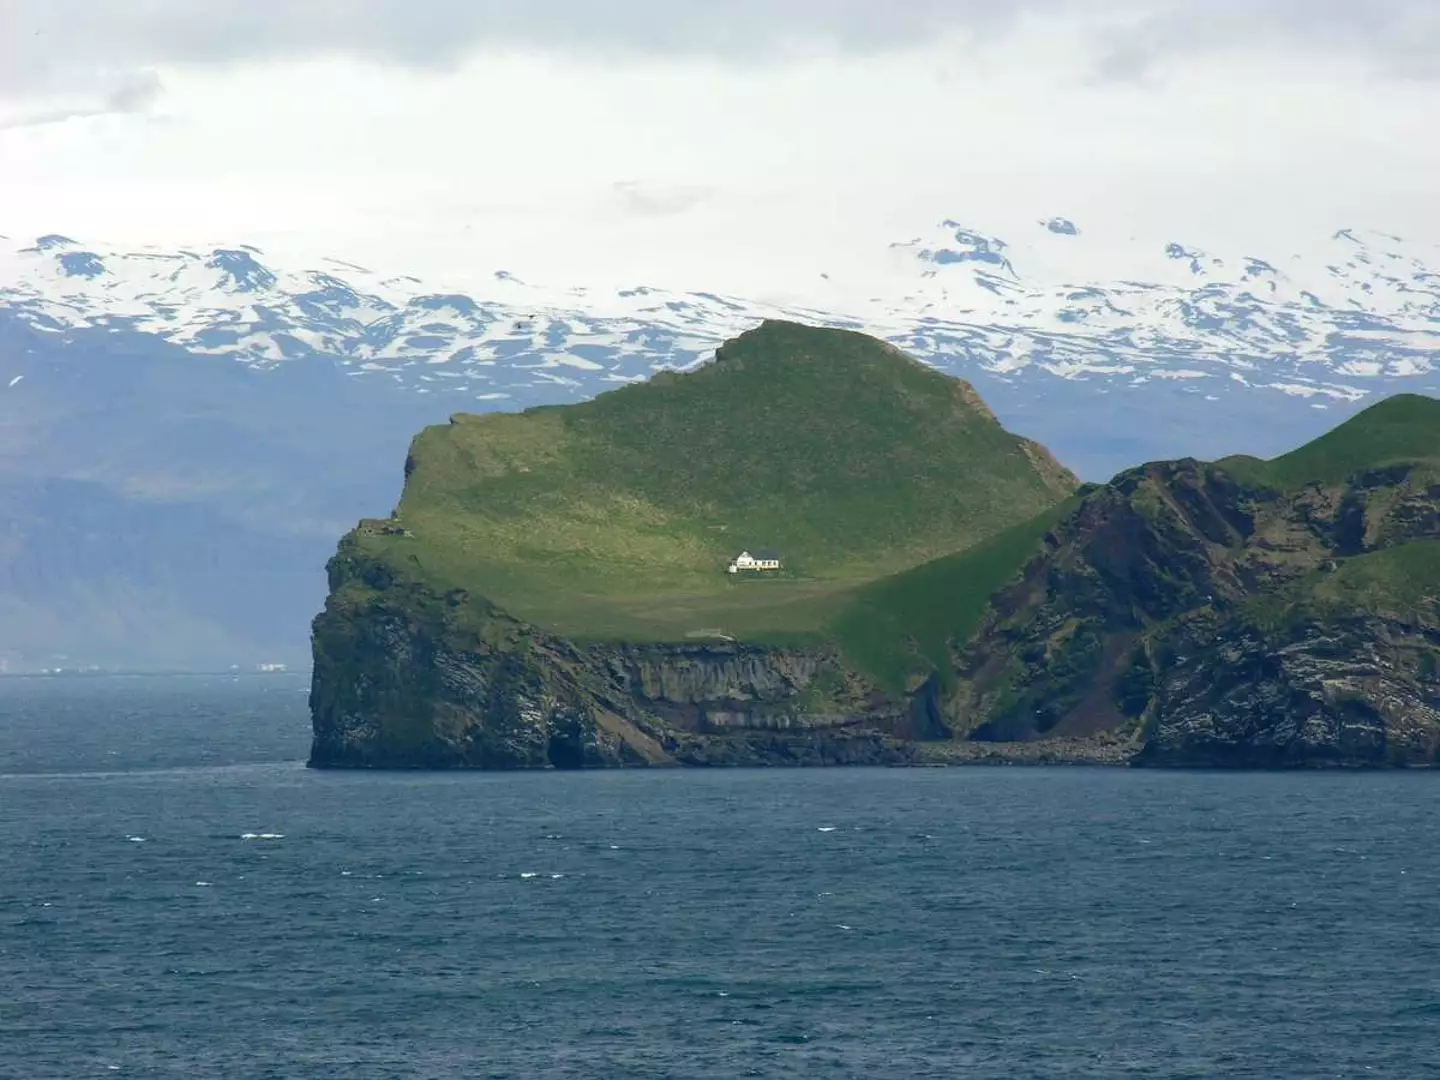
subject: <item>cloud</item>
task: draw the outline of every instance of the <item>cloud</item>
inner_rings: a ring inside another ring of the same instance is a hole
[[[1308,52],[1363,61],[1375,75],[1395,77],[1440,77],[1440,5],[1431,0],[1172,0],[1133,6],[1128,18],[1116,21],[1097,39],[1099,71],[1126,78],[1147,72],[1170,57],[1218,52],[1235,48],[1279,53]]]
[[[621,210],[627,214],[644,217],[664,217],[683,213],[700,205],[713,197],[715,193],[713,188],[699,185],[653,185],[630,180],[613,183],[612,189]]]
[[[14,86],[62,81],[66,73],[101,67],[215,62],[344,53],[421,66],[447,66],[476,49],[495,48],[588,55],[714,55],[743,60],[764,58],[797,46],[874,51],[923,40],[956,27],[985,26],[1006,20],[991,0],[903,0],[899,5],[877,5],[871,0],[591,0],[152,0],[140,6],[115,4],[114,0],[6,0],[10,33],[0,34],[0,79]],[[1047,7],[1054,0],[1029,0]]]
[[[1332,64],[1318,50],[1341,51],[1339,22],[1311,29],[1307,54],[1279,44],[1283,0],[1268,0],[1272,28],[1241,41],[1232,28],[1249,15],[1226,0],[1210,0],[1224,31],[1198,24],[1187,36],[1178,3],[1077,21],[1073,14],[966,25],[969,38],[840,44],[785,62],[729,56],[712,41],[716,55],[694,60],[636,40],[624,47],[656,61],[585,62],[598,53],[559,36],[543,51],[498,46],[444,70],[416,72],[423,51],[408,48],[405,63],[372,64],[291,40],[281,45],[295,61],[274,62],[227,38],[232,64],[153,62],[164,83],[163,111],[0,133],[1,231],[30,236],[52,233],[132,244],[250,243],[303,260],[328,254],[459,290],[502,267],[529,281],[597,285],[665,284],[747,295],[789,295],[828,272],[827,288],[860,294],[891,271],[871,255],[948,217],[1006,239],[1044,238],[1035,220],[1061,214],[1080,225],[1086,257],[1106,264],[1110,244],[1185,245],[1285,257],[1350,223],[1413,238],[1440,239],[1433,180],[1440,167],[1433,117],[1440,114],[1440,84],[1373,79],[1356,59]],[[158,83],[118,79],[121,55],[137,68],[157,54],[120,50],[63,72],[66,97],[0,104],[1,111],[144,105]],[[1108,79],[1089,77],[1098,61],[1130,51]],[[1356,21],[1344,32],[1358,40],[1381,32]]]
[[[21,109],[9,115],[0,115],[0,131],[17,128],[42,126],[73,120],[109,115],[121,115],[147,112],[161,97],[164,89],[158,74],[148,69],[123,74],[110,89],[99,94],[82,95],[84,103],[28,109]]]
[[[108,94],[103,111],[107,113],[135,113],[147,111],[158,101],[163,92],[163,86],[159,77],[154,71],[142,70],[128,76]]]
[[[150,0],[141,6],[106,0],[5,0],[0,22],[0,93],[59,91],[104,73],[148,67],[344,54],[424,68],[449,66],[478,50],[523,50],[585,57],[715,57],[734,64],[769,61],[797,51],[884,52],[948,38],[994,43],[1020,26],[1059,19],[1074,26],[1076,44],[1092,53],[1096,71],[1130,77],[1176,56],[1230,49],[1319,52],[1356,58],[1381,75],[1428,77],[1440,74],[1440,5],[1434,0],[1013,0],[696,0],[223,0]]]

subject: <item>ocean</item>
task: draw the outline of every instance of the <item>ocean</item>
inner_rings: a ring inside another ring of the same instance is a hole
[[[303,679],[282,676],[0,680],[0,1077],[549,1078],[1416,1078],[1440,1076],[1440,773],[1224,774],[1066,768],[453,774],[319,772],[303,768],[309,733]]]

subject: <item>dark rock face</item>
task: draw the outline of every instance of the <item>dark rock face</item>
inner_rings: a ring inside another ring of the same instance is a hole
[[[1440,634],[1416,632],[1414,627],[1376,619],[1356,618],[1323,625],[1308,624],[1272,636],[1239,627],[1216,648],[1192,628],[1184,645],[1193,657],[1176,657],[1156,689],[1155,722],[1139,759],[1140,764],[1269,767],[1341,765],[1422,765],[1435,763],[1440,752],[1440,684],[1434,677],[1434,658],[1440,650]]]
[[[311,699],[315,733],[310,763],[317,766],[517,769],[617,767],[651,765],[771,765],[895,764],[910,761],[914,737],[943,738],[949,733],[935,724],[934,687],[924,686],[909,700],[894,704],[844,668],[831,650],[770,649],[734,644],[581,646],[520,623],[481,600],[461,595],[437,597],[343,547],[331,565],[331,599],[313,627],[315,663]]]
[[[952,727],[974,739],[995,741],[1087,736],[1132,728],[1140,744],[1135,764],[1256,767],[1429,765],[1440,761],[1440,605],[1396,605],[1377,593],[1339,600],[1325,593],[1325,581],[1345,560],[1440,536],[1440,490],[1409,466],[1360,474],[1341,486],[1314,485],[1288,495],[1243,485],[1219,466],[1183,461],[1133,469],[1098,491],[1046,538],[1046,550],[995,601],[988,623],[957,659],[960,686],[945,706]]]

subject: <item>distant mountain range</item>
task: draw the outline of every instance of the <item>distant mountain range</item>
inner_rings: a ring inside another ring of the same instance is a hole
[[[1318,434],[1378,393],[1440,391],[1440,248],[1344,229],[1301,253],[1205,251],[1179,240],[1155,244],[1089,235],[1082,222],[1044,217],[1023,235],[999,239],[953,221],[875,254],[873,281],[823,276],[783,303],[639,285],[627,289],[541,288],[498,269],[462,292],[328,258],[288,267],[245,245],[184,249],[119,249],[61,235],[0,239],[0,599],[0,660],[13,668],[68,663],[206,666],[304,658],[307,619],[325,595],[320,569],[338,536],[362,516],[388,513],[400,491],[394,464],[417,429],[453,414],[580,400],[667,369],[703,363],[721,341],[769,317],[868,330],[976,386],[1010,428],[1039,439],[1086,479],[1101,479],[1138,460],[1239,451],[1268,455]]]

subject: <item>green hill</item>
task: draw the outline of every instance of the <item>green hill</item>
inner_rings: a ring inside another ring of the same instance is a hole
[[[417,437],[406,465],[407,485],[394,522],[364,526],[353,539],[361,549],[438,591],[465,590],[536,626],[582,640],[785,639],[820,635],[847,606],[855,589],[969,547],[1052,508],[1075,490],[1075,478],[1038,445],[1005,431],[971,387],[862,334],[771,322],[724,345],[714,362],[688,373],[667,373],[575,406],[537,408],[515,415],[460,416]],[[778,548],[785,567],[776,575],[729,575],[724,568],[741,549]]]
[[[1395,464],[1422,464],[1440,468],[1440,400],[1418,395],[1400,394],[1380,401],[1324,435],[1280,457],[1267,461],[1246,457],[1232,457],[1218,463],[1245,481],[1287,490],[1311,482],[1337,484],[1359,471]]]
[[[951,647],[965,642],[978,630],[995,592],[1014,578],[1038,551],[1042,537],[1079,504],[1074,497],[961,551],[862,586],[849,595],[846,605],[831,622],[830,629],[849,663],[893,692],[904,687],[910,675],[934,670],[948,679],[952,672]]]

